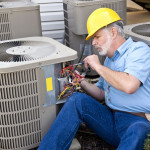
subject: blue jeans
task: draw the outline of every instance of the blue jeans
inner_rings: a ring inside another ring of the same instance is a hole
[[[143,117],[136,116],[128,113],[116,111],[117,112],[112,112],[110,109],[99,103],[99,102],[87,95],[82,93],[74,93],[69,97],[67,101],[64,105],[50,129],[47,133],[42,140],[38,150],[68,150],[75,135],[78,130],[80,124],[83,122],[103,139],[108,143],[112,145],[117,147],[117,150],[142,150],[144,142],[144,140],[150,132],[150,123]]]

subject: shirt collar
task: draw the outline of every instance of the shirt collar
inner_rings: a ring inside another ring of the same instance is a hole
[[[110,58],[110,60],[114,61],[115,60],[119,57],[119,53],[118,50],[116,50],[113,56],[113,57]]]
[[[116,50],[121,54],[119,55],[123,55],[123,54],[128,48],[128,47],[133,41],[131,37],[130,37]]]
[[[129,37],[120,47],[116,50],[113,56],[114,57],[108,58],[111,60],[116,60],[119,56],[124,54],[124,53],[128,48],[128,47],[133,41],[131,37]]]

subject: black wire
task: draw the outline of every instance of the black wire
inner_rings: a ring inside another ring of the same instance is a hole
[[[86,40],[86,35],[83,35],[84,39],[83,41],[83,45],[80,57],[77,63],[80,63],[83,56],[85,50]],[[77,66],[75,66],[74,70],[76,70]]]

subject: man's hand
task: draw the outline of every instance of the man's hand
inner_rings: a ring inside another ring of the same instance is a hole
[[[79,75],[80,77],[81,75],[81,78],[79,78],[79,83],[80,83],[84,80],[86,79],[84,77],[86,76],[82,74],[80,75],[80,73],[76,70],[75,69],[75,73]]]
[[[91,56],[87,56],[83,61],[84,61],[84,65],[87,70],[88,68],[89,65],[93,70],[97,71],[96,70],[96,68],[101,65],[101,64],[97,55],[89,55]]]
[[[95,85],[87,82],[84,77],[84,75],[81,79],[80,77],[80,82],[79,80],[80,85],[85,92],[89,95],[91,96],[97,100],[101,102],[104,98],[104,91],[99,88]],[[80,74],[76,69],[75,72],[75,73]]]

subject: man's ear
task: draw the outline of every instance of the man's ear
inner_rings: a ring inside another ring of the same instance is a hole
[[[111,30],[111,35],[114,40],[117,36],[118,32],[116,28],[114,27],[112,27]]]

